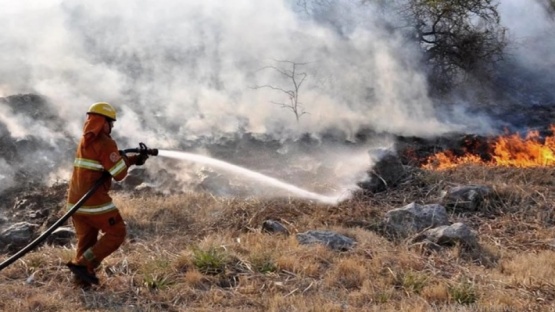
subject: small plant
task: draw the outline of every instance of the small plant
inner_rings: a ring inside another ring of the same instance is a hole
[[[420,294],[421,290],[428,284],[428,279],[425,275],[418,272],[409,271],[405,272],[401,272],[395,273],[390,269],[390,273],[392,274],[393,278],[393,282],[396,288],[401,289],[408,293],[413,293]]]
[[[28,269],[32,272],[36,271],[38,269],[47,265],[47,260],[45,256],[40,254],[33,254],[29,256],[28,256],[26,260],[24,261]]]
[[[206,251],[198,248],[193,248],[193,264],[201,273],[215,275],[224,272],[228,259],[228,254],[221,250],[215,247],[209,247]]]
[[[428,282],[428,277],[420,273],[410,271],[403,274],[402,278],[401,283],[402,286],[405,291],[414,293],[419,294],[426,285]]]
[[[163,289],[167,287],[173,283],[169,277],[169,276],[162,274],[148,274],[144,276],[143,280],[143,284],[148,288],[153,290],[156,289]]]
[[[264,274],[272,272],[274,272],[277,270],[277,266],[275,262],[273,260],[270,255],[265,254],[263,255],[253,255],[250,260],[252,265],[253,270]]]
[[[374,293],[373,300],[376,302],[380,304],[383,304],[388,302],[391,300],[392,296],[391,292],[387,291],[385,292],[379,292],[375,294]]]
[[[459,304],[471,304],[476,302],[478,298],[474,285],[474,284],[467,280],[465,280],[455,285],[449,286],[448,291],[451,299]]]

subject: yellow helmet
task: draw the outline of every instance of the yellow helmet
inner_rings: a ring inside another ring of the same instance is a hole
[[[104,102],[99,102],[91,105],[87,113],[88,115],[89,113],[98,114],[104,116],[110,119],[115,121],[116,119],[116,112],[114,108],[108,103]]]

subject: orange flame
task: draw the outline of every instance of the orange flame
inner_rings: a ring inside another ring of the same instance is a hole
[[[541,137],[538,131],[531,131],[523,138],[517,134],[505,135],[494,139],[491,144],[491,155],[489,155],[489,161],[484,161],[480,155],[468,152],[461,156],[456,156],[452,151],[446,151],[438,153],[428,158],[422,168],[428,169],[441,170],[455,167],[464,164],[481,164],[491,166],[502,166],[523,168],[528,167],[546,167],[555,165],[555,135],[548,136],[542,142]],[[550,126],[551,132],[555,134],[555,125]]]

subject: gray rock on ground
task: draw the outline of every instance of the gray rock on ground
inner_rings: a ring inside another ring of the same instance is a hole
[[[369,151],[371,161],[374,163],[372,168],[368,173],[369,177],[368,181],[360,182],[359,185],[363,190],[375,193],[383,191],[398,184],[401,179],[405,176],[406,171],[400,159],[393,151],[385,149],[377,149]]]
[[[54,230],[47,239],[47,241],[49,244],[62,246],[67,245],[71,242],[76,235],[74,229],[70,227],[64,226],[63,226]]]
[[[34,239],[35,233],[39,226],[39,225],[26,222],[20,222],[11,225],[0,233],[0,249],[16,249],[24,247]]]
[[[438,204],[421,205],[413,202],[404,207],[390,210],[385,215],[383,223],[388,232],[399,237],[406,238],[412,234],[417,233],[427,228],[432,228],[450,224],[448,215],[445,208]]]
[[[317,243],[325,245],[335,250],[342,251],[346,251],[351,249],[355,246],[356,242],[354,239],[345,236],[331,231],[319,230],[312,230],[306,232],[297,234],[296,238],[300,244],[312,244]]]
[[[280,233],[288,235],[289,233],[288,229],[283,225],[279,222],[274,220],[267,220],[263,222],[262,227],[262,231],[269,233]]]
[[[462,244],[466,246],[473,247],[478,245],[477,234],[468,226],[459,222],[448,226],[441,226],[431,229],[425,231],[414,238],[412,242],[419,242],[425,240],[441,246],[451,246],[457,244]]]
[[[455,186],[443,191],[441,197],[441,204],[448,208],[459,210],[470,211],[474,211],[478,210],[480,205],[486,197],[492,193],[492,189],[486,186],[476,185],[466,185],[462,186]]]

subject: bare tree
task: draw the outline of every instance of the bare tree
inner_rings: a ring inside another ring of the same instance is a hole
[[[291,88],[278,87],[270,84],[255,86],[254,89],[266,88],[282,92],[286,94],[288,98],[286,102],[271,102],[273,103],[287,109],[292,110],[298,123],[301,116],[308,113],[303,108],[299,99],[299,91],[303,83],[307,77],[307,73],[303,72],[298,72],[298,67],[305,65],[307,63],[300,63],[284,60],[274,61],[281,64],[288,64],[290,68],[286,68],[277,66],[265,66],[259,70],[265,70],[270,69],[276,71],[281,75],[291,82]]]

